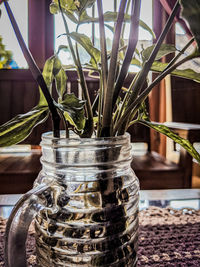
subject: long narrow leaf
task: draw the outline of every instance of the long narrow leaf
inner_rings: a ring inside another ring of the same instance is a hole
[[[177,1],[169,18],[168,19],[166,24],[154,47],[151,54],[148,59],[145,63],[135,84],[134,85],[134,90],[129,100],[128,105],[129,106],[131,105],[138,96],[140,92],[142,87],[144,84],[146,80],[147,75],[153,63],[162,44],[167,34],[173,23],[174,17],[175,17],[177,13],[179,8],[179,4],[178,1]]]
[[[127,122],[130,112],[135,112],[139,106],[145,99],[148,94],[152,89],[151,85],[153,85],[153,83],[140,94],[141,89],[144,84],[146,80],[147,75],[150,70],[162,43],[172,24],[175,16],[178,11],[179,7],[179,5],[178,1],[177,1],[169,18],[168,19],[166,24],[149,58],[145,63],[136,81],[133,85],[134,89],[128,101],[127,108],[115,127],[114,132],[118,132],[117,131],[122,124]]]
[[[138,122],[155,130],[158,132],[163,134],[170,138],[174,141],[179,144],[188,151],[189,154],[193,157],[200,163],[200,155],[188,140],[180,137],[173,132],[166,126],[162,124],[148,121],[143,120],[139,120]]]
[[[59,131],[60,119],[59,115],[55,106],[52,98],[45,82],[41,72],[34,60],[30,52],[25,43],[18,26],[11,9],[7,1],[5,1],[4,4],[8,14],[10,20],[14,31],[16,35],[17,39],[22,51],[24,56],[31,71],[33,77],[40,87],[45,97],[52,115],[53,125],[53,129],[54,137],[59,137],[60,135]]]
[[[46,84],[51,94],[52,92],[52,84],[54,79],[55,79],[57,92],[58,92],[59,97],[62,98],[66,90],[66,82],[67,78],[65,72],[63,68],[60,60],[56,54],[46,60],[43,70],[42,74]],[[43,106],[47,105],[47,103],[42,93],[41,92],[40,94],[39,106]],[[40,88],[40,93],[41,91],[41,89]]]
[[[199,29],[200,21],[200,0],[189,0],[191,1],[185,0],[179,0],[182,7],[181,11],[182,9],[181,15],[186,19],[190,26],[192,32],[197,42],[198,48],[200,51],[200,27]]]
[[[117,22],[118,12],[114,12],[108,11],[104,13],[104,21],[107,22]],[[85,13],[80,17],[79,23],[81,24],[93,22],[93,23],[97,23],[99,22],[99,18],[93,18],[87,15],[89,14]],[[141,19],[139,22],[140,27],[141,27],[145,30],[149,32],[149,34],[153,37],[151,38],[155,38],[155,35],[151,28],[143,21]],[[124,17],[124,22],[129,23],[131,20],[131,16],[127,14]]]
[[[88,116],[85,126],[83,136],[86,137],[91,137],[93,133],[93,115],[91,103],[87,86],[85,79],[85,78],[82,67],[79,63],[78,56],[77,58],[72,44],[72,41],[69,35],[70,34],[67,22],[63,13],[63,10],[61,6],[61,2],[62,1],[58,0],[59,6],[65,28],[66,33],[69,47],[71,52],[74,63],[76,66],[78,74],[80,80],[80,84],[82,88],[83,95],[86,101],[86,108],[87,118]]]
[[[162,44],[160,47],[160,48],[155,58],[155,60],[158,60],[165,56],[169,54],[177,51],[176,47],[174,45],[168,44]],[[149,58],[155,46],[156,45],[151,45],[153,46],[150,46],[142,51],[142,55],[143,61],[147,61]]]
[[[18,115],[14,118],[1,126],[0,127],[0,147],[13,145],[18,143],[25,139],[32,131],[34,127],[43,122],[48,116],[49,112],[47,107],[45,107],[37,106],[27,113]]]
[[[110,64],[108,73],[107,90],[106,96],[104,102],[103,112],[102,131],[102,136],[108,136],[111,134],[112,122],[112,105],[113,101],[114,85],[116,76],[117,66],[118,54],[120,39],[121,33],[124,17],[124,12],[127,0],[122,0],[120,3],[119,11],[116,24],[115,27],[115,31],[113,39],[111,55]]]
[[[200,82],[200,73],[197,72],[191,69],[177,69],[169,73],[172,75],[181,77],[191,79],[197,82]],[[155,61],[152,66],[151,69],[153,71],[157,72],[161,72],[165,70],[165,69],[168,65],[167,63],[163,63],[159,61]]]
[[[98,111],[98,120],[99,130],[97,134],[99,134],[101,131],[101,122],[103,110],[103,103],[107,93],[107,86],[108,68],[107,51],[106,42],[105,29],[103,12],[102,1],[103,0],[97,0],[97,4],[99,17],[99,25],[100,37],[101,57],[101,67],[102,79],[100,85],[99,95],[98,104],[99,102]],[[94,104],[93,107],[95,106]]]
[[[135,51],[138,40],[139,25],[139,21],[141,4],[141,0],[136,0],[132,2],[132,3],[131,24],[129,36],[129,40],[127,49],[125,57],[118,77],[117,80],[114,93],[113,100],[113,108],[120,92],[122,86],[127,75],[131,60]]]
[[[93,45],[90,38],[84,34],[82,34],[75,32],[73,32],[68,35],[72,38],[82,46],[87,52],[91,57],[96,67],[98,63],[99,63],[101,58],[101,54],[99,50],[93,46]]]
[[[64,115],[66,119],[67,120],[69,121],[71,125],[75,126],[78,130],[82,130],[84,128],[85,124],[85,120],[84,111],[85,101],[79,99],[73,94],[65,94],[64,98],[63,100],[59,102],[58,107],[62,110],[64,111]]]

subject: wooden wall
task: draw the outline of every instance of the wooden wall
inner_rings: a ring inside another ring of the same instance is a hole
[[[18,69],[14,70],[0,70],[0,125],[1,125],[11,119],[18,114],[22,114],[28,111],[32,108],[37,105],[39,97],[38,87],[35,81],[34,81],[30,72],[28,69]],[[39,125],[35,128],[30,136],[22,142],[34,145],[39,144],[41,139],[41,133],[51,130],[51,122],[49,118],[45,123]],[[149,135],[149,129],[141,125],[137,125],[128,130],[131,134],[132,141],[137,142],[145,142],[149,143],[150,140]],[[81,92],[79,89],[78,79],[77,75],[75,71],[67,71],[68,80],[67,81],[67,93],[74,92],[76,96],[80,96]],[[88,88],[92,103],[96,96],[99,86],[99,80],[96,78],[90,78],[86,72],[85,75]],[[126,80],[126,86],[128,86],[132,80],[133,75],[129,75]]]
[[[182,122],[189,123],[200,124],[200,83],[186,79],[178,77],[171,76],[171,80],[172,102],[172,121],[177,122]]]
[[[21,69],[15,70],[0,70],[0,125],[1,125],[14,117],[14,116],[28,112],[32,108],[37,105],[39,98],[39,93],[37,83],[33,79],[31,74],[29,70]],[[51,130],[51,122],[49,118],[45,123],[39,125],[34,129],[32,133],[23,143],[27,143],[29,144],[36,145],[40,143],[41,135],[42,132],[49,131]],[[80,95],[77,75],[75,71],[66,72],[68,77],[67,84],[67,92],[74,92],[77,96]],[[88,75],[86,75],[89,92],[90,92],[92,101],[93,101],[98,90],[99,83],[97,79],[88,77]],[[54,95],[56,98],[56,94],[54,91]]]

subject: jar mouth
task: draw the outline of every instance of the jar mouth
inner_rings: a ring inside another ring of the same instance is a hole
[[[79,141],[81,140],[85,142],[97,141],[97,142],[100,141],[119,141],[125,139],[130,138],[130,135],[127,131],[124,135],[111,137],[97,137],[93,136],[90,138],[82,138],[77,135],[73,132],[70,132],[70,137],[68,138],[65,137],[65,132],[66,131],[62,130],[60,132],[60,137],[53,137],[53,133],[52,131],[46,132],[42,134],[42,140],[49,140],[54,141],[54,140],[58,142],[59,141],[66,141],[66,142],[71,140],[75,140]]]
[[[53,133],[52,131],[46,132],[42,134],[42,139],[60,140],[62,140],[74,139],[81,140],[79,139],[87,141],[90,140],[91,142],[91,139],[96,141],[101,140],[99,141],[106,140],[120,140],[131,136],[130,135],[127,131],[124,135],[108,137],[97,137],[93,136],[90,138],[82,138],[77,135],[73,132],[70,132],[70,137],[68,138],[65,137],[65,132],[66,131],[62,130],[60,132],[60,137],[53,137]]]
[[[60,138],[56,137],[53,137],[53,132],[47,132],[42,134],[42,140],[40,144],[42,147],[47,146],[59,147],[80,146],[90,146],[88,147],[97,146],[109,146],[111,147],[117,145],[123,146],[124,145],[129,145],[130,143],[130,135],[129,133],[125,133],[125,134],[121,136],[107,137],[101,137],[81,138],[75,134],[74,133],[70,134],[70,138],[66,138],[65,135],[65,131],[60,131]]]

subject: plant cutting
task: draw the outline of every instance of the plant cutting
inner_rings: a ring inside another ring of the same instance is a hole
[[[136,123],[141,123],[167,136],[184,147],[200,163],[200,156],[188,141],[176,135],[165,126],[150,121],[145,106],[145,100],[153,88],[168,74],[177,75],[199,81],[199,74],[191,70],[179,70],[178,67],[191,59],[199,57],[199,42],[198,29],[192,18],[196,16],[200,20],[195,10],[199,10],[200,1],[193,1],[192,5],[185,0],[178,0],[156,44],[141,51],[136,48],[138,41],[138,30],[140,25],[151,31],[140,19],[140,8],[141,0],[121,0],[118,12],[103,12],[103,0],[96,0],[73,1],[67,0],[54,0],[50,6],[50,11],[61,15],[63,20],[68,48],[72,54],[73,63],[71,67],[76,69],[81,87],[83,96],[80,100],[73,94],[66,94],[66,78],[65,70],[60,61],[58,56],[61,46],[57,53],[47,60],[42,73],[36,65],[24,42],[11,10],[7,1],[3,1],[22,50],[32,73],[40,88],[40,99],[38,105],[26,114],[19,115],[0,127],[0,145],[5,146],[20,142],[29,135],[34,127],[41,123],[51,114],[53,125],[53,134],[48,133],[43,136],[42,143],[43,154],[42,159],[43,169],[37,178],[33,189],[23,196],[14,209],[8,222],[6,237],[6,265],[11,267],[14,257],[16,266],[25,266],[25,247],[26,231],[33,217],[36,216],[36,239],[38,266],[135,266],[137,261],[138,197],[138,181],[130,169],[130,144],[126,132],[129,126]],[[175,47],[163,43],[176,15],[181,5],[182,15],[189,21],[194,37],[187,44],[169,63],[163,64],[158,60],[171,52],[176,51]],[[98,23],[100,34],[100,50],[93,45],[89,37],[79,33],[79,27],[85,23]],[[99,84],[99,91],[95,101],[91,103],[84,73],[86,69],[90,74],[98,72]],[[137,64],[141,69],[134,77],[129,88],[123,88],[130,64]],[[105,31],[105,27],[109,28],[113,35],[112,51],[107,51]],[[79,49],[81,45],[91,57],[89,62],[83,65],[80,60]],[[127,46],[123,41],[124,23],[130,23],[130,33]],[[98,8],[98,18],[90,17],[86,11],[96,3]],[[196,47],[193,53],[180,60],[181,55],[196,40]],[[158,77],[151,83],[147,83],[147,74],[153,70],[159,72]],[[52,98],[52,85],[54,81],[59,96],[57,101]],[[71,33],[68,24],[68,18],[76,24],[76,31]],[[60,133],[60,120],[64,120],[65,132]],[[106,24],[110,21],[114,21],[114,28]],[[17,264],[14,255],[19,255]]]

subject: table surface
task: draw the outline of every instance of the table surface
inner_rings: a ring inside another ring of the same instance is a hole
[[[198,210],[200,209],[200,189],[170,189],[168,190],[140,190],[140,201],[139,206],[140,210],[146,209],[150,206],[166,207],[169,206],[175,209],[188,208],[192,208]],[[9,195],[0,195],[0,216],[7,218],[9,215],[13,207],[18,200],[22,195],[23,194],[11,194]]]
[[[149,266],[153,267],[170,266],[200,266],[200,255],[199,251],[200,245],[199,231],[200,213],[200,189],[178,189],[174,190],[140,190],[140,210],[144,210],[140,212],[140,231],[138,257],[139,259],[138,266]],[[22,195],[0,195],[0,216],[7,218],[16,202]],[[169,206],[173,208],[173,211],[170,209],[164,209],[152,207],[147,210],[147,214],[145,209],[151,206],[165,207]],[[31,241],[26,241],[32,249],[33,247]],[[33,250],[29,249],[28,252],[32,256]],[[192,207],[195,210],[187,210]],[[179,210],[186,207],[187,209]],[[190,223],[191,219],[194,223]]]

